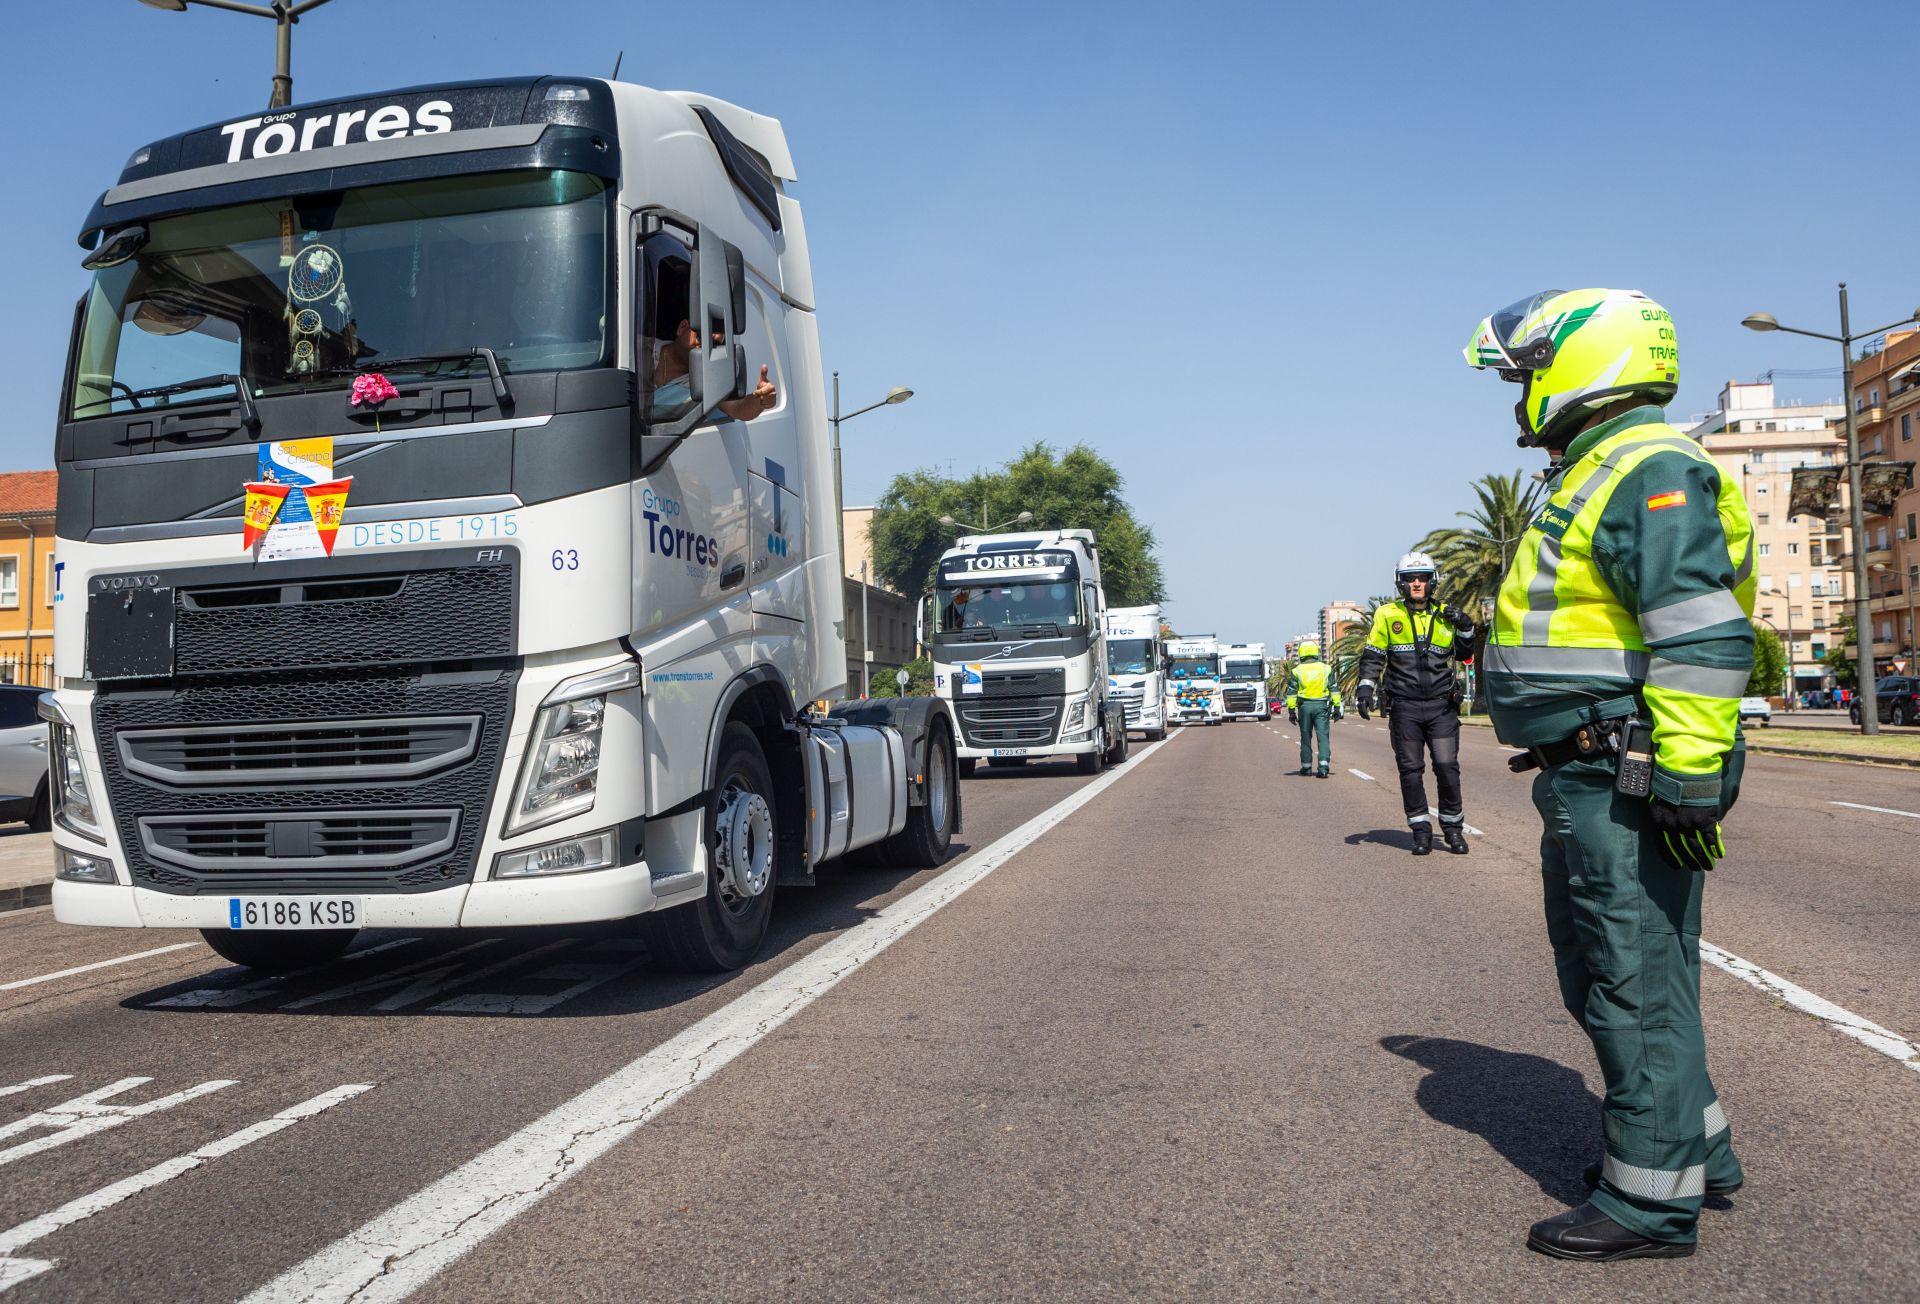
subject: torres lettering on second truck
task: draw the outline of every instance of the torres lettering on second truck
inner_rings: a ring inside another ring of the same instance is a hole
[[[1169,672],[1174,700],[1174,717],[1182,723],[1220,724],[1223,718],[1223,702],[1221,694],[1219,645],[1216,636],[1210,634],[1175,638],[1168,641]]]
[[[41,701],[52,722],[57,918],[82,925],[197,928],[229,959],[280,970],[337,955],[360,929],[540,925],[639,917],[658,959],[699,970],[743,965],[762,943],[776,891],[812,883],[820,864],[869,844],[895,864],[938,863],[960,821],[954,725],[947,703],[926,698],[809,710],[845,687],[841,567],[809,254],[782,125],[719,100],[600,80],[539,77],[417,88],[207,127],[140,148],[84,223],[93,284],[77,308],[58,431],[59,558],[78,598],[55,609],[58,689]]]
[[[1017,766],[1034,757],[1073,756],[1084,773],[1096,773],[1103,763],[1124,760],[1127,748],[1126,723],[1119,700],[1108,693],[1105,615],[1107,611],[1093,533],[1084,529],[964,536],[940,558],[933,595],[930,646],[937,697],[951,705],[959,723],[959,770],[970,775],[981,757],[994,767]]]

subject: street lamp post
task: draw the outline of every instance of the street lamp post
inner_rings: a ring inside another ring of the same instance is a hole
[[[833,392],[833,411],[830,418],[835,497],[836,534],[843,570],[845,566],[842,469],[840,427],[841,423],[882,406],[897,405],[910,399],[915,392],[910,388],[893,387],[882,400],[843,415],[840,410],[840,393],[839,372],[832,372]]]
[[[1840,343],[1843,351],[1842,388],[1849,490],[1849,521],[1852,532],[1852,564],[1855,592],[1854,609],[1857,693],[1860,702],[1862,734],[1879,733],[1866,560],[1862,481],[1858,433],[1853,396],[1853,347],[1855,340],[1869,338],[1920,319],[1920,310],[1901,320],[1857,335],[1851,331],[1847,285],[1843,282],[1838,285],[1840,328],[1839,336],[1781,325],[1771,313],[1754,312],[1742,320],[1742,326],[1760,332],[1782,331]]]
[[[943,515],[937,519],[939,524],[950,529],[960,528],[975,529],[981,534],[990,534],[1011,524],[1024,524],[1032,521],[1034,517],[1031,511],[1023,510],[1015,516],[996,524],[987,524],[985,504],[981,504],[981,520],[977,526],[972,522],[958,520],[950,515]]]
[[[276,69],[269,101],[269,108],[284,107],[291,103],[291,30],[301,17],[329,0],[273,0],[267,5],[244,3],[240,0],[140,0],[150,7],[171,12],[185,12],[189,4],[198,4],[206,7],[271,19],[276,22]]]

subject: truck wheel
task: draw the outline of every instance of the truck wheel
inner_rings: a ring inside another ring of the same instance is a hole
[[[27,822],[31,832],[49,832],[51,828],[50,803],[47,780],[43,777],[39,783]]]
[[[1112,747],[1106,758],[1107,764],[1116,766],[1123,763],[1127,758],[1129,746],[1129,735],[1123,727],[1114,735]]]
[[[1093,775],[1099,773],[1103,765],[1106,748],[1104,737],[1099,748],[1093,751],[1076,755],[1077,772],[1083,775]]]
[[[746,725],[731,720],[723,731],[707,822],[708,891],[700,901],[639,916],[642,935],[656,959],[670,968],[694,972],[724,972],[749,964],[759,950],[768,931],[774,893],[774,858],[778,840],[777,809],[772,778],[758,739]]]
[[[977,765],[977,758],[958,758],[957,763],[959,778],[970,778],[974,777]]]
[[[953,744],[944,725],[936,725],[929,741],[924,773],[925,777],[926,802],[919,806],[910,806],[905,827],[882,844],[885,864],[925,868],[940,865],[947,856],[959,803]]]
[[[334,960],[345,951],[357,934],[357,930],[281,931],[259,931],[203,929],[200,934],[211,948],[227,961],[271,974],[281,974]]]
[[[1163,726],[1153,729],[1147,731],[1147,739],[1151,742],[1157,742],[1162,741],[1168,736],[1168,731],[1167,726]]]

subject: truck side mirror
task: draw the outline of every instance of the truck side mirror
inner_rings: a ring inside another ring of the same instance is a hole
[[[739,250],[701,223],[694,252],[692,322],[699,339],[689,358],[691,390],[702,419],[712,415],[721,403],[739,395],[745,372],[744,348],[735,342],[737,332],[744,323],[744,262]]]
[[[915,603],[915,634],[916,650],[922,649],[926,646],[927,638],[927,624],[928,608],[931,601],[931,596],[924,596]]]

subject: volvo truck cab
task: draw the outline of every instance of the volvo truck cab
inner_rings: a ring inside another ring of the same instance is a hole
[[[937,695],[950,705],[959,725],[958,752],[961,774],[971,774],[980,758],[993,767],[1012,767],[1040,757],[1073,757],[1082,772],[1091,774],[1127,755],[1126,725],[1120,701],[1109,695],[1106,652],[1106,605],[1093,533],[1083,529],[964,536],[940,558],[928,624]]]
[[[240,117],[139,146],[84,221],[80,239],[93,280],[75,309],[57,433],[56,689],[40,702],[51,728],[57,919],[82,925],[198,929],[231,960],[281,970],[339,954],[362,928],[501,928],[635,917],[663,962],[708,971],[744,965],[762,943],[775,897],[855,847],[901,866],[937,863],[959,823],[955,724],[944,700],[808,707],[845,689],[841,566],[812,273],[792,158],[780,121],[710,97],[590,78],[525,77],[411,88]]]
[[[1106,618],[1107,662],[1110,695],[1121,704],[1127,730],[1143,732],[1151,741],[1165,738],[1168,726],[1164,643],[1161,638],[1161,607],[1157,605],[1109,609]]]

